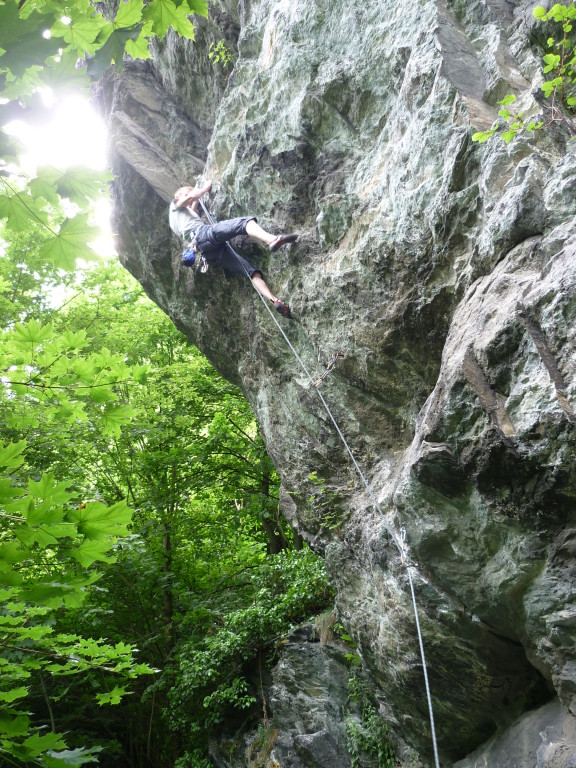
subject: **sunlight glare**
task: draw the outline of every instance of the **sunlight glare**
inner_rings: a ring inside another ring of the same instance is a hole
[[[51,119],[41,126],[28,124],[22,121],[16,121],[4,127],[6,132],[18,137],[25,147],[25,151],[20,157],[20,165],[29,175],[34,175],[39,167],[52,166],[63,172],[73,165],[102,170],[107,168],[107,129],[104,122],[85,97],[71,96],[57,101],[53,92],[49,88],[41,92],[42,100],[51,112]],[[99,255],[108,256],[115,254],[115,250],[109,224],[110,205],[108,200],[96,201],[96,208],[93,215],[103,234],[90,244]]]
[[[110,224],[110,201],[107,199],[101,199],[95,203],[93,214],[94,224],[101,230],[101,235],[89,244],[97,254],[103,257],[112,257],[117,255],[114,239]]]
[[[98,169],[106,169],[106,126],[98,114],[86,99],[77,96],[64,99],[54,108],[52,119],[42,126],[34,126],[18,121],[6,126],[8,132],[18,136],[28,149],[21,158],[22,166],[35,168],[46,165],[51,165],[61,170],[77,165]]]

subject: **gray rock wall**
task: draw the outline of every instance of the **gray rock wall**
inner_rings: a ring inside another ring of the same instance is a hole
[[[553,701],[539,709],[522,716],[509,729],[506,733],[490,740],[489,744],[462,761],[455,764],[455,768],[518,768],[522,766],[537,768],[574,768],[576,764],[576,734],[575,721],[557,701]]]
[[[532,18],[532,3],[508,0],[401,1],[256,0],[213,5],[211,20],[200,23],[195,44],[171,38],[157,48],[150,64],[127,66],[124,76],[108,81],[101,96],[112,131],[117,226],[121,259],[150,295],[226,377],[239,385],[252,405],[283,483],[284,512],[325,559],[338,592],[337,609],[392,710],[398,732],[430,761],[431,745],[421,665],[405,565],[388,531],[404,528],[427,654],[442,765],[461,759],[527,712],[553,699],[560,725],[576,715],[575,496],[575,346],[576,146],[560,124],[510,143],[472,144],[471,134],[492,124],[500,98],[513,91],[528,114],[537,112],[542,32]],[[337,350],[345,355],[320,389],[373,491],[367,493],[306,373],[299,367],[265,308],[247,282],[211,269],[205,276],[179,266],[179,247],[166,226],[166,205],[172,190],[202,170],[216,181],[212,204],[219,219],[252,212],[272,231],[299,230],[299,243],[273,255],[245,242],[242,251],[262,267],[272,290],[291,304],[294,321],[278,320],[314,380]],[[223,36],[236,56],[228,76],[207,61],[207,46]],[[562,751],[570,750],[570,728],[558,726],[544,766],[560,768]],[[533,765],[528,747],[524,758],[500,765]],[[309,482],[312,472],[325,481],[320,487]]]

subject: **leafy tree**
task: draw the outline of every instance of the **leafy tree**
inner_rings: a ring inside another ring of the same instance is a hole
[[[235,596],[227,603],[208,594],[183,621],[188,631],[182,634],[177,656],[178,673],[169,694],[170,707],[167,712],[169,724],[180,735],[189,754],[196,754],[206,749],[207,735],[229,717],[231,708],[243,710],[256,703],[256,690],[247,673],[251,662],[260,655],[272,656],[282,635],[295,625],[322,611],[332,601],[333,593],[327,582],[322,561],[308,549],[297,551],[286,551],[262,561],[258,567],[236,574]]]
[[[90,357],[80,352],[85,338],[71,335],[54,338],[52,328],[32,319],[5,329],[0,338],[0,364],[4,371],[2,410],[12,412],[4,421],[13,441],[0,445],[0,595],[2,599],[0,634],[2,676],[0,684],[0,753],[46,766],[80,765],[91,760],[95,750],[81,747],[69,750],[62,734],[57,732],[46,690],[48,677],[79,675],[88,670],[111,673],[118,682],[96,696],[100,703],[117,703],[126,691],[124,682],[149,668],[134,663],[132,647],[123,643],[112,645],[75,634],[56,631],[55,620],[58,610],[79,607],[86,598],[87,590],[100,576],[93,564],[115,562],[111,551],[120,536],[125,536],[131,515],[124,501],[108,506],[100,500],[81,504],[69,487],[72,482],[58,480],[52,471],[39,472],[29,461],[26,439],[14,440],[15,435],[41,430],[43,424],[81,421],[85,416],[86,398],[94,397],[100,403],[104,391],[108,403],[100,413],[100,429],[113,434],[124,417],[116,405],[108,406],[118,398],[113,385],[126,372],[123,361],[116,370],[114,360],[99,355]],[[38,731],[21,703],[35,680],[39,680],[47,703],[52,729],[47,735]],[[117,409],[111,421],[108,408]]]
[[[124,714],[120,717],[95,711],[87,693],[97,689],[93,674],[53,683],[48,698],[38,684],[34,692],[37,711],[50,699],[54,719],[69,731],[118,752],[116,759],[130,746],[132,765],[146,765],[150,755],[160,764],[172,765],[180,751],[205,749],[209,725],[216,726],[227,707],[241,707],[253,701],[253,695],[233,697],[229,690],[230,678],[246,684],[244,665],[292,624],[307,617],[331,598],[319,560],[309,551],[267,557],[290,546],[291,533],[278,515],[278,478],[266,453],[248,405],[236,388],[221,379],[198,352],[143,295],[140,286],[115,263],[86,270],[59,311],[51,310],[50,321],[56,338],[84,333],[83,353],[87,359],[117,361],[122,371],[105,398],[82,393],[80,417],[64,420],[45,417],[27,428],[28,452],[35,466],[47,465],[57,481],[65,478],[77,492],[113,505],[128,497],[134,511],[130,535],[118,543],[101,579],[87,587],[87,603],[58,617],[57,631],[107,637],[111,644],[136,642],[143,660],[159,671],[151,685],[146,677],[131,687],[137,695],[119,704]],[[246,627],[233,642],[226,643],[210,688],[198,680],[195,689],[206,703],[191,710],[179,692],[191,682],[191,670],[181,663],[181,655],[201,658],[206,640],[221,624],[228,624],[227,637],[244,623]],[[129,417],[121,424],[103,428],[102,416],[110,408],[129,408]],[[176,740],[160,721],[162,709],[176,733]]]

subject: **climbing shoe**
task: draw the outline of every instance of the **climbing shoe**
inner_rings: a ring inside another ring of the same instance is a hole
[[[295,242],[298,238],[297,234],[291,233],[293,234],[285,234],[277,236],[272,242],[269,246],[269,251],[273,252],[277,250],[281,247],[286,244]]]
[[[283,317],[287,318],[291,318],[291,312],[289,306],[280,300],[275,300],[273,304],[274,309],[280,313]]]

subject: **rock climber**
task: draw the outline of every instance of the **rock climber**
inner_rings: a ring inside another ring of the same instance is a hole
[[[204,185],[195,187],[183,186],[176,191],[169,210],[169,223],[173,232],[188,243],[192,243],[194,250],[204,257],[208,263],[222,266],[227,272],[248,276],[257,291],[272,303],[275,309],[284,317],[291,317],[289,306],[274,296],[263,279],[262,272],[241,256],[234,253],[226,247],[227,241],[244,234],[267,245],[272,252],[289,243],[295,242],[298,236],[294,234],[273,235],[265,231],[257,222],[256,217],[250,216],[227,220],[213,224],[205,224],[198,212],[199,199],[211,189],[213,181],[207,181]]]

